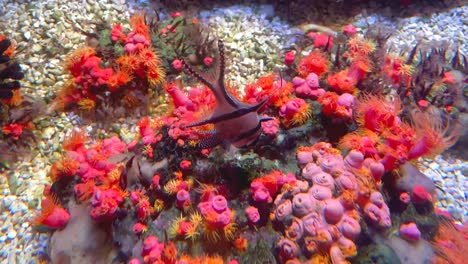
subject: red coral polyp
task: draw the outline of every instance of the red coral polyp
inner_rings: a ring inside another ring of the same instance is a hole
[[[122,193],[114,189],[109,189],[103,190],[99,188],[95,188],[94,193],[91,200],[91,207],[92,205],[91,213],[91,217],[95,220],[106,220],[113,219],[116,215],[117,211],[124,200]]]
[[[328,66],[329,62],[327,58],[326,59],[325,54],[319,51],[312,51],[309,55],[301,59],[298,66],[298,70],[299,74],[301,77],[305,77],[310,73],[314,73],[320,76],[323,72],[324,73],[328,71]]]

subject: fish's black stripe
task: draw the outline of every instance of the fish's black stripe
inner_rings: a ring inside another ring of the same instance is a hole
[[[246,138],[247,138],[253,135],[258,132],[261,128],[261,122],[258,122],[257,126],[247,131],[240,134],[236,137],[235,137],[231,143],[234,143]]]
[[[226,120],[237,118],[249,113],[258,111],[268,100],[269,99],[264,99],[263,101],[257,104],[250,107],[245,108],[241,108],[229,113],[209,119],[210,123],[215,123],[223,121],[228,121]]]
[[[238,118],[242,116],[258,110],[258,105],[256,105],[251,107],[245,108],[241,108],[229,113],[214,117],[192,124],[186,126],[186,128],[194,127],[211,123],[216,123],[229,120],[232,119]]]

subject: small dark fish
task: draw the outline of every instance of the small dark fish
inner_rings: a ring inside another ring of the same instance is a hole
[[[216,100],[216,106],[210,118],[187,126],[187,128],[213,123],[215,128],[213,135],[200,141],[198,145],[202,148],[211,148],[221,144],[231,144],[236,147],[242,147],[250,145],[255,142],[262,132],[261,122],[268,121],[274,119],[269,117],[263,118],[257,113],[268,100],[268,98],[255,105],[243,103],[238,100],[228,93],[224,81],[224,70],[225,66],[224,55],[224,46],[222,42],[218,40],[219,58],[219,75],[216,82],[210,82],[204,78],[186,63],[184,65],[188,72],[208,87],[214,93]]]

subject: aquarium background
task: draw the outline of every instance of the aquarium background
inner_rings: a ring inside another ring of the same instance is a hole
[[[467,249],[467,182],[466,126],[468,5],[466,1],[420,1],[412,0],[356,1],[0,1],[0,260],[5,263],[348,263],[462,263]],[[275,118],[261,123],[263,133],[237,149],[243,123],[231,125],[234,135],[213,136],[214,124],[186,127],[220,112],[221,101],[202,85],[217,83],[222,75],[228,95],[245,104],[262,106],[253,112],[256,118]]]

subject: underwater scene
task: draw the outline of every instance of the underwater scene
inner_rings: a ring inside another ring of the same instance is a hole
[[[367,0],[279,1],[228,0],[138,1],[130,0],[76,1],[56,0],[38,1],[0,0],[0,264],[107,264],[278,263],[340,264],[345,263],[392,264],[468,264],[468,127],[468,0]]]

